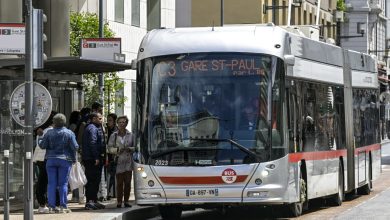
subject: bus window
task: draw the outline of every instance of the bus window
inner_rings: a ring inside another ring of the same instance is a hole
[[[378,97],[377,90],[369,90],[357,89],[353,91],[353,107],[354,129],[355,141],[356,147],[362,147],[367,146],[371,144],[378,143],[380,138],[379,123],[378,107],[377,103]]]

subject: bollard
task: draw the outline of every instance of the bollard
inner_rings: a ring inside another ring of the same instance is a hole
[[[4,220],[9,220],[10,207],[9,194],[9,150],[4,150]]]

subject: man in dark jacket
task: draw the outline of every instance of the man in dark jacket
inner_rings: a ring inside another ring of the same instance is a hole
[[[86,191],[87,204],[85,206],[86,209],[94,209],[105,208],[101,204],[97,203],[97,196],[99,189],[99,185],[101,178],[103,162],[103,157],[105,150],[105,142],[102,127],[102,115],[99,113],[90,113],[90,122],[85,129],[83,135],[82,144],[83,142],[82,154],[82,158],[85,168],[85,174],[87,178]]]

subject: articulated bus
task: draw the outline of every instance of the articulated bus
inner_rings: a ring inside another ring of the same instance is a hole
[[[136,202],[140,205],[158,205],[163,219],[181,218],[182,210],[197,208],[220,208],[234,206],[259,205],[263,206],[282,205],[287,206],[291,216],[299,216],[307,208],[311,199],[323,197],[336,205],[341,205],[346,193],[370,193],[372,181],[380,175],[380,139],[378,99],[379,95],[376,60],[369,55],[348,50],[303,36],[298,29],[265,24],[196,28],[158,29],[148,33],[141,43],[137,60],[136,123],[135,127],[137,150],[134,173]]]

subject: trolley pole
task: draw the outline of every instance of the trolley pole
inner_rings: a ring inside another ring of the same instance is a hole
[[[26,14],[25,24],[26,28],[25,35],[25,84],[26,82],[25,91],[25,112],[24,143],[25,147],[24,170],[24,220],[33,220],[33,185],[32,187],[33,179],[32,152],[33,144],[33,107],[32,109],[33,101],[33,83],[32,48],[32,0],[25,0]]]
[[[10,207],[9,194],[9,150],[4,150],[4,220],[9,220]]]

